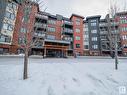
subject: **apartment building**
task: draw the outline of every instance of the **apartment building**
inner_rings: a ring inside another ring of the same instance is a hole
[[[119,26],[120,38],[122,50],[122,54],[125,56],[127,56],[127,12],[120,12],[116,14],[117,21],[119,22]]]
[[[113,19],[110,18],[110,26],[109,25],[106,17],[105,19],[101,19],[100,22],[99,26],[100,28],[100,39],[101,51],[101,55],[109,55],[113,52],[115,52],[115,44],[117,44],[117,47],[118,55],[121,55],[122,54],[121,43],[120,38],[119,23]],[[111,31],[110,33],[109,28],[110,27]],[[116,36],[116,40],[115,38]]]
[[[14,37],[12,41],[12,45],[11,52],[9,53],[20,54],[18,53],[22,53],[25,51],[20,47],[23,47],[23,45],[24,47],[26,40],[29,46],[32,42],[33,36],[32,38],[33,32],[33,30],[35,22],[35,14],[38,12],[39,8],[38,4],[34,2],[26,2],[26,4],[19,4],[18,6],[18,10],[16,19],[14,31],[13,36]]]
[[[68,18],[58,14],[55,15],[45,12],[39,10],[39,5],[35,2],[30,1],[23,5],[24,4],[18,4],[21,2],[14,2],[17,0],[11,0],[7,2],[3,0],[0,1],[1,6],[0,23],[0,54],[7,53],[13,54],[11,53],[18,54],[22,53],[25,51],[20,47],[25,45],[24,44],[26,40],[27,41],[29,45],[34,42],[36,41],[32,47],[29,53],[31,55],[42,55],[45,57],[66,57],[67,55],[72,56],[76,54],[77,55],[85,55],[89,56],[89,55],[93,56],[108,55],[115,51],[115,44],[117,41],[117,46],[118,54],[126,56],[127,54],[127,12],[121,12],[116,14],[115,19],[109,18],[108,17],[107,19],[108,15],[103,19],[102,20],[100,15],[90,16],[89,16],[84,19],[84,17],[76,14],[72,14],[70,18]],[[117,39],[114,38],[116,37]]]
[[[71,18],[67,18],[57,14],[55,15],[49,14],[51,13],[41,12],[40,11],[36,14],[35,27],[35,37],[34,35],[33,39],[37,38],[41,36],[42,43],[37,43],[39,44],[32,48],[32,54],[38,54],[42,55],[46,57],[66,57],[68,55],[72,56],[75,53],[79,53],[77,54],[83,55],[83,40],[82,42],[83,37],[82,32],[83,34],[83,17],[81,16],[75,15],[77,14],[72,14]]]
[[[16,2],[7,0],[0,0],[0,54],[5,53],[10,53],[10,49],[12,44],[12,41],[14,37],[13,36],[15,24],[17,14],[18,8],[18,4]]]
[[[96,16],[92,16],[86,17],[86,20],[84,22],[84,35],[85,33],[84,37],[86,37],[84,40],[84,47],[85,51],[88,50],[87,52],[88,53],[84,55],[89,55],[87,54],[92,55],[97,55],[95,56],[100,55],[100,31],[99,27],[100,17],[102,16],[98,15]],[[89,50],[89,54],[88,52]]]
[[[123,50],[122,49],[121,42],[122,44],[121,39],[121,35],[120,37],[121,31],[119,31],[121,26],[121,23],[119,23],[119,19],[118,17],[114,19],[111,18],[107,18],[107,14],[105,18],[106,19],[100,19],[101,16],[94,16],[86,17],[86,20],[84,20],[84,55],[101,55],[106,56],[107,54],[107,56],[111,54],[111,50],[113,54],[114,51],[115,53],[115,43],[117,43],[117,47],[118,55],[123,55],[122,52]],[[109,19],[109,22],[111,23],[108,23],[108,19]],[[116,39],[114,38],[117,37]],[[123,38],[123,35],[122,36]]]

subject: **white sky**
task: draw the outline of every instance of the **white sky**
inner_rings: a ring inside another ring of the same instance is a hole
[[[127,6],[127,0],[43,0],[44,4],[45,3],[44,7],[41,8],[45,9],[43,8],[47,7],[47,10],[46,11],[50,13],[56,15],[54,14],[59,14],[64,16],[66,17],[70,17],[72,13],[78,14],[85,17],[88,16],[98,15],[102,15],[102,17],[106,17],[105,16],[108,12],[108,10],[112,1],[117,2],[117,6],[121,9],[119,10],[123,10],[125,6],[125,2],[126,4],[126,8]]]

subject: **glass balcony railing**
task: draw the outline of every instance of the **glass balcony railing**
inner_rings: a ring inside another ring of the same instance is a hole
[[[39,18],[43,19],[48,20],[48,16],[38,14],[34,15],[38,18]]]
[[[72,29],[68,29],[66,28],[62,31],[65,33],[71,33],[72,35],[73,31]]]
[[[64,24],[73,25],[73,22],[69,21],[64,21]]]
[[[45,24],[36,22],[35,25],[36,27],[45,28],[48,26]]]
[[[45,34],[40,32],[35,32],[34,35],[36,37],[45,37]]]
[[[71,37],[64,37],[63,40],[68,41],[73,41],[73,38]]]

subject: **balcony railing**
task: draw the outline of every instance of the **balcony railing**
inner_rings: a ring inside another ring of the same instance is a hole
[[[36,44],[38,45],[34,45],[33,48],[43,49],[41,48],[43,48],[43,44]]]
[[[100,34],[108,34],[108,31],[100,31]]]
[[[68,41],[73,41],[73,38],[71,37],[64,37],[63,40]]]
[[[38,14],[34,15],[38,18],[39,18],[43,19],[48,20],[48,16]]]
[[[35,25],[36,27],[43,28],[47,28],[47,25],[45,24],[36,22]]]
[[[64,21],[64,24],[71,25],[73,25],[73,22],[69,21]]]
[[[63,32],[66,33],[73,34],[73,30],[71,29],[64,28]]]
[[[45,36],[45,34],[40,32],[35,32],[34,35],[34,37],[40,37],[44,38]]]

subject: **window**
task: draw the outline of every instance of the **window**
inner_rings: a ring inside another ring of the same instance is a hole
[[[11,31],[13,30],[13,25],[6,23],[3,24],[3,29]]]
[[[91,34],[92,32],[93,34],[98,32],[96,31],[98,30],[91,30]]]
[[[80,44],[76,44],[76,48],[80,48]]]
[[[92,41],[97,41],[97,37],[92,37]]]
[[[54,20],[48,20],[48,24],[56,24],[56,21]]]
[[[127,27],[121,27],[121,31],[123,32],[127,31]]]
[[[80,40],[80,37],[78,36],[76,36],[76,40]]]
[[[123,18],[125,19],[121,19],[120,22],[122,24],[127,23],[127,19]]]
[[[55,32],[56,31],[54,27],[48,27],[48,32]]]
[[[8,7],[11,8],[16,9],[17,7],[18,6],[14,3],[8,3]]]
[[[8,30],[12,31],[13,29],[13,27],[10,23],[8,26]]]
[[[96,24],[97,23],[93,22],[92,21],[91,26],[96,26]]]
[[[55,36],[53,35],[47,35],[47,39],[51,39],[54,40],[55,38]]]
[[[20,44],[24,44],[25,42],[25,38],[21,37],[18,38],[18,43]]]
[[[8,28],[8,24],[6,23],[3,24],[3,29],[7,30]]]
[[[89,49],[89,45],[84,45],[85,50],[86,49]]]
[[[2,35],[0,37],[0,42],[5,42],[10,43],[11,41],[11,37],[6,36]]]
[[[88,38],[89,38],[89,35],[86,35],[83,37]]]
[[[80,21],[81,22],[79,18],[77,18],[76,21],[76,25],[80,25]]]
[[[6,17],[9,19],[14,20],[15,18],[15,14],[13,13],[11,13],[7,11],[6,13]]]
[[[127,40],[127,35],[123,35],[122,38],[123,40]]]
[[[93,50],[94,49],[98,49],[98,45],[92,45]]]
[[[77,28],[76,31],[78,33],[80,33],[80,29]]]
[[[27,31],[28,30],[24,27],[23,26],[20,30],[21,33],[26,33]]]
[[[96,20],[92,20],[89,22],[96,22]]]
[[[127,48],[127,44],[125,44],[124,43],[123,48]]]
[[[88,27],[83,29],[85,30],[83,31],[88,31]]]

